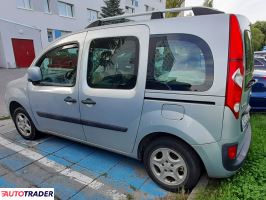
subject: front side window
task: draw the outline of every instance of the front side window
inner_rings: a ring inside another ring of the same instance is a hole
[[[168,35],[155,35],[150,40],[149,65],[148,64],[147,82],[146,87],[147,89],[162,90],[185,91],[205,91],[209,89],[213,83],[214,67],[213,57],[210,49],[206,42],[199,37],[187,34],[170,34]]]
[[[92,41],[90,47],[89,51],[88,70],[87,77],[88,85],[93,88],[121,89],[131,89],[135,87],[137,78],[139,57],[139,43],[137,37],[120,37],[110,38],[96,39]]]
[[[70,17],[74,17],[73,10],[73,5],[71,4],[66,3],[58,1],[58,5],[59,15],[62,16]]]
[[[31,4],[30,0],[17,0],[17,7],[21,8],[30,9],[31,9]]]
[[[40,67],[42,75],[42,79],[39,83],[39,85],[60,86],[70,87],[75,85],[77,69],[78,59],[78,45],[76,44],[69,44],[71,45],[67,45],[56,48],[48,52],[37,62],[37,66]]]

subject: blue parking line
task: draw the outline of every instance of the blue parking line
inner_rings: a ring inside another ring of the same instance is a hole
[[[145,181],[148,177],[146,173],[142,173],[144,172],[144,168],[143,167],[139,161],[128,158],[123,158],[125,159],[109,171],[107,172],[106,176],[100,177],[100,181],[104,182],[116,188],[118,187],[124,191],[131,193],[137,190],[143,185]]]
[[[47,153],[53,153],[65,147],[66,146],[71,145],[72,143],[72,142],[67,140],[55,137],[52,137],[46,140],[42,143],[36,145],[35,148],[38,150],[40,150]]]
[[[54,156],[55,155],[71,162],[76,163],[80,161],[88,156],[95,151],[95,148],[94,148],[80,144],[76,143],[73,144],[69,146],[65,147],[62,149],[56,152],[55,152]]]
[[[122,156],[112,153],[102,150],[98,150],[92,154],[88,157],[78,162],[78,166],[79,165],[85,168],[86,168],[91,171],[94,176],[97,176],[107,172],[107,171],[119,162],[122,158]]]
[[[7,178],[3,177],[0,177],[0,187],[3,188],[13,188],[18,187],[13,183],[12,183],[5,179]]]

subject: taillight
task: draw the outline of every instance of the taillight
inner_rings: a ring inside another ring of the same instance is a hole
[[[228,158],[232,160],[236,158],[237,152],[237,145],[232,145],[234,146],[229,146],[227,150],[227,154]]]
[[[225,106],[229,107],[237,120],[239,117],[240,108],[244,78],[244,67],[243,58],[244,54],[243,49],[242,35],[239,23],[237,17],[234,15],[230,15],[230,35],[229,46],[228,65],[227,82],[226,95]]]

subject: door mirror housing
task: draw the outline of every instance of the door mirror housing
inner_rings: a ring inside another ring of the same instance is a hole
[[[40,68],[36,66],[31,66],[33,67],[28,68],[27,73],[28,77],[28,81],[31,82],[37,82],[42,80],[42,76]]]

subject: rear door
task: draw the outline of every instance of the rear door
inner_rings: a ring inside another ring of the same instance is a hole
[[[144,25],[138,25],[134,26],[127,26],[89,31],[86,38],[83,56],[83,67],[80,74],[81,80],[79,97],[80,101],[80,106],[81,120],[87,141],[92,144],[117,151],[128,153],[132,151],[138,128],[143,104],[148,55],[149,28]]]

